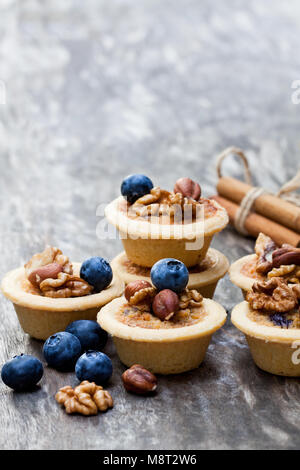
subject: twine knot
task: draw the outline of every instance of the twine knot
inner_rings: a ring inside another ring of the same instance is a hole
[[[252,187],[246,194],[242,200],[239,208],[237,211],[234,221],[234,226],[238,232],[244,235],[249,235],[245,227],[245,222],[249,214],[250,213],[257,198],[264,194],[271,194],[261,187]],[[230,155],[236,155],[241,159],[244,166],[245,178],[246,183],[252,186],[252,177],[249,165],[248,160],[244,153],[240,148],[232,146],[227,148],[219,154],[216,165],[217,173],[219,180],[222,176],[222,172],[221,170],[223,161]],[[290,194],[300,188],[300,169],[293,178],[284,184],[282,186],[275,196],[279,197],[299,207],[300,207],[300,194]]]

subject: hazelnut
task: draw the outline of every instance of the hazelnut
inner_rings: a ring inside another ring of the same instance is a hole
[[[63,271],[63,266],[57,263],[51,263],[44,266],[40,267],[33,271],[29,274],[28,279],[33,286],[39,288],[41,282],[45,280],[46,279],[56,279],[59,273]]]
[[[163,321],[165,320],[169,320],[179,308],[179,298],[177,294],[173,291],[169,289],[164,289],[155,296],[152,304],[152,308],[155,315]]]
[[[141,365],[135,364],[124,372],[122,376],[124,387],[128,392],[132,392],[137,394],[144,395],[154,391],[157,387],[157,379],[154,374],[153,374]]]
[[[191,198],[197,201],[200,199],[201,194],[201,190],[200,185],[191,179],[187,177],[184,177],[177,180],[174,187],[174,192],[176,193],[180,193],[185,197]]]
[[[152,285],[147,281],[142,280],[138,280],[130,283],[126,286],[125,291],[125,297],[128,302],[134,304],[146,299],[149,295],[149,291],[152,290]],[[136,295],[139,291],[141,295]],[[140,292],[140,291],[144,291],[145,292]]]

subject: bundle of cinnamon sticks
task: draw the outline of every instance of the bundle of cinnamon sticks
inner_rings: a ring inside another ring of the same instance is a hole
[[[255,201],[251,211],[245,221],[244,227],[251,236],[256,237],[261,231],[269,236],[279,245],[283,243],[288,243],[294,246],[300,246],[300,208],[293,204],[271,194],[262,193]],[[248,184],[231,177],[220,177],[217,186],[218,195],[212,197],[227,210],[231,223],[234,223],[235,218],[241,202],[252,186]]]

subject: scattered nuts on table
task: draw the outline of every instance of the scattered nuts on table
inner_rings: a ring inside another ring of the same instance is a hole
[[[113,401],[108,391],[102,389],[104,388],[97,385],[93,382],[84,381],[74,389],[70,386],[66,386],[62,388],[56,393],[55,398],[58,403],[63,405],[68,414],[78,413],[86,416],[95,415],[100,411],[105,411],[109,408],[113,408]]]
[[[156,390],[157,386],[157,379],[154,374],[153,374],[141,365],[135,364],[124,372],[122,376],[124,387],[128,392],[131,392],[136,394],[145,395],[152,392]]]

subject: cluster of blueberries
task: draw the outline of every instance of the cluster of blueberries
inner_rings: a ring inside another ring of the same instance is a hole
[[[43,349],[43,355],[48,365],[53,368],[60,371],[75,371],[77,377],[79,381],[88,380],[86,381],[94,382],[99,385],[105,383],[111,377],[113,369],[111,359],[101,351],[107,342],[107,333],[99,326],[97,322],[89,320],[78,320],[71,323],[64,332],[59,332],[49,337],[44,344]],[[32,389],[40,380],[43,375],[43,365],[41,361],[35,357],[30,355],[21,354],[8,361],[3,367],[1,373],[1,377],[4,383],[9,387],[17,391],[23,391]]]
[[[43,348],[43,354],[48,366],[60,371],[74,371],[79,381],[87,380],[100,385],[104,383],[111,377],[113,369],[111,359],[101,351],[107,342],[107,332],[102,329],[97,322],[89,320],[78,320],[71,323],[64,332],[59,332],[49,337],[45,342]],[[17,391],[22,391],[31,389],[39,382],[43,375],[43,366],[40,360],[30,355],[22,354],[13,358],[4,365],[1,372],[1,378],[6,385]],[[151,271],[151,279],[154,286],[160,291],[166,289],[179,293],[185,288],[188,282],[189,274],[185,264],[175,259],[167,258],[159,261],[154,265]]]
[[[86,380],[95,382],[99,384],[106,382],[112,374],[112,364],[108,356],[99,351],[105,346],[107,339],[107,333],[99,326],[97,322],[88,320],[79,320],[70,324],[64,332],[59,332],[49,337],[44,344],[43,351],[44,357],[49,366],[61,371],[70,371],[75,369],[75,373],[80,381]],[[11,388],[17,391],[27,390],[32,388],[39,382],[43,375],[43,366],[40,360],[30,355],[21,354],[8,361],[3,367],[1,373],[1,377],[4,383]],[[98,257],[92,257],[83,262],[80,272],[80,277],[94,287],[94,293],[100,292],[111,284],[113,273],[110,265],[104,258]]]

